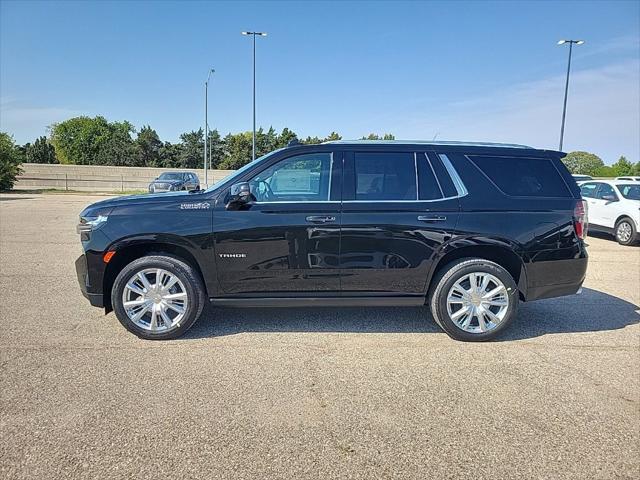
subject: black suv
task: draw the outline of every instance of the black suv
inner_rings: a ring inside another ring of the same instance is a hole
[[[200,187],[200,183],[196,174],[191,172],[165,172],[151,182],[148,188],[150,193],[157,193],[170,191],[187,190],[198,190]]]
[[[85,253],[75,263],[82,292],[93,305],[114,311],[120,322],[134,334],[147,339],[170,339],[184,334],[199,317],[207,300],[216,305],[241,306],[380,306],[429,305],[435,321],[455,340],[480,341],[493,338],[515,318],[519,302],[578,293],[587,267],[585,208],[577,185],[561,161],[564,153],[514,145],[437,142],[337,142],[314,145],[295,145],[266,154],[205,191],[124,197],[93,203],[81,213],[78,228]]]

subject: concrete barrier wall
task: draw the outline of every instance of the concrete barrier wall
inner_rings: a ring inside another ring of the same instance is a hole
[[[164,172],[173,171],[189,171],[197,174],[204,188],[204,169],[183,169],[159,168],[98,166],[78,165],[57,165],[25,163],[21,165],[23,172],[17,179],[14,189],[21,190],[30,190],[53,189],[99,192],[115,192],[135,190],[146,190],[150,182]],[[208,170],[208,181],[210,185],[222,179],[230,174],[233,170]]]

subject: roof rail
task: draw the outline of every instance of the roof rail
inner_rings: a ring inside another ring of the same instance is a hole
[[[323,142],[323,144],[354,144],[358,145],[381,144],[387,144],[391,145],[396,144],[417,144],[426,145],[449,146],[465,146],[488,147],[520,148],[523,149],[531,149],[534,147],[520,144],[497,143],[489,142],[475,142],[453,141],[435,141],[413,140],[334,140],[332,141]]]

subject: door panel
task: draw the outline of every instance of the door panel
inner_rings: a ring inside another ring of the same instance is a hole
[[[426,280],[434,254],[439,247],[450,238],[458,217],[458,208],[457,199],[433,202],[385,203],[369,203],[365,204],[344,202],[343,206],[340,263],[342,271],[342,287],[343,295],[358,292],[380,292],[392,294],[417,294],[424,293]]]
[[[373,163],[367,165],[362,179],[358,179],[357,153],[345,154],[340,263],[342,278],[342,291],[345,296],[375,292],[385,294],[424,294],[426,286],[426,279],[436,252],[442,244],[450,239],[458,218],[458,198],[443,198],[442,192],[435,180],[430,182],[420,175],[416,178],[416,172],[425,168],[432,176],[433,170],[423,153],[412,156],[414,162],[407,160],[405,151],[388,160],[387,165],[376,170]],[[431,192],[423,191],[428,184],[438,189],[437,200]],[[414,195],[414,200],[393,200],[394,197],[406,197]],[[359,191],[368,198],[364,200],[356,200]],[[379,163],[384,163],[382,158],[368,157]],[[425,197],[432,200],[418,200]]]
[[[339,294],[340,191],[342,160],[331,154],[308,154],[285,158],[258,173],[249,181],[255,201],[238,210],[228,210],[222,202],[214,209],[214,229],[216,264],[221,291],[226,295],[275,295],[300,294],[304,295]]]
[[[214,217],[216,265],[222,291],[226,294],[297,293],[308,292],[338,292],[340,288],[338,265],[340,226],[339,202],[310,204],[255,204],[246,210],[215,210]],[[330,217],[326,222],[318,222],[312,217]]]

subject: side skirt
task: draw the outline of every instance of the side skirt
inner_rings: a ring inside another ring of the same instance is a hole
[[[425,296],[417,295],[419,296],[412,296],[394,297],[390,296],[376,297],[281,297],[259,298],[252,297],[232,298],[211,298],[210,302],[215,306],[240,307],[342,307],[369,306],[377,306],[381,307],[390,306],[421,306],[425,304]]]

